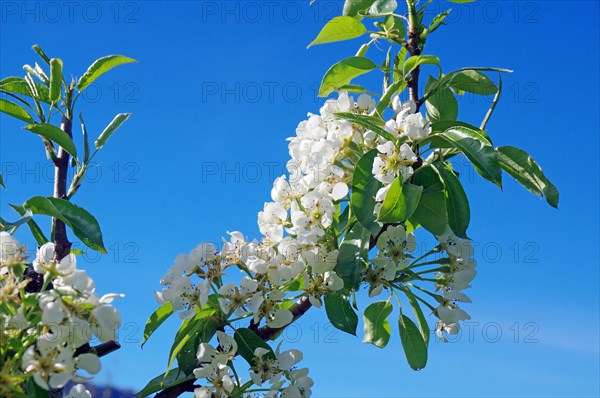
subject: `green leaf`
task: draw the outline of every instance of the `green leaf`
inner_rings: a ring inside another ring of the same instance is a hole
[[[335,269],[336,273],[344,280],[344,286],[347,291],[358,289],[361,279],[361,274],[365,267],[368,256],[370,237],[369,231],[363,227],[360,223],[356,223],[346,234],[342,243],[340,246]]]
[[[131,58],[120,55],[110,55],[98,59],[92,64],[78,81],[77,84],[79,91],[83,91],[88,86],[98,78],[108,71],[117,66],[124,64],[138,62]]]
[[[345,295],[338,291],[326,295],[324,299],[326,312],[329,320],[333,326],[340,330],[355,336],[358,323],[358,317],[350,304],[348,296]]]
[[[27,224],[31,231],[34,238],[39,246],[41,246],[49,241],[35,221],[31,218],[27,223]],[[23,217],[28,211],[22,206],[10,204],[13,209]]]
[[[548,204],[558,209],[559,193],[555,186],[547,179],[538,163],[526,152],[518,148],[510,146],[503,146],[496,149],[500,162],[501,167],[524,187],[536,195],[545,197]]]
[[[385,110],[390,104],[393,96],[397,93],[401,93],[405,89],[406,85],[406,81],[404,79],[400,79],[390,85],[381,98],[375,110],[375,114],[382,118]],[[385,129],[384,131],[389,134]]]
[[[14,222],[10,222],[5,220],[1,217],[0,218],[0,231],[6,231],[13,228],[14,227],[19,226],[31,220],[32,215],[31,211],[27,211],[21,218]]]
[[[198,315],[201,319],[197,320],[199,327],[193,329],[190,333],[191,335],[189,339],[182,343],[181,347],[176,354],[179,369],[183,371],[187,374],[192,374],[193,370],[198,367],[197,351],[200,343],[209,342],[216,333],[218,326],[214,318],[209,317],[215,312],[210,311],[204,314],[202,310]]]
[[[352,84],[348,85],[342,86],[337,89],[340,91],[345,91],[353,93],[371,93],[363,87],[359,85],[353,85]]]
[[[378,67],[372,61],[364,57],[350,57],[335,64],[327,71],[323,78],[319,91],[319,96],[325,97],[338,88],[349,84],[354,78],[370,71]]]
[[[35,121],[27,111],[20,106],[12,102],[0,98],[0,111],[20,120],[27,122],[25,123],[33,124]]]
[[[471,162],[478,173],[484,178],[492,182],[502,189],[502,177],[500,163],[494,149],[484,137],[475,130],[464,127],[454,127],[447,130],[440,136],[462,152]]]
[[[392,311],[392,304],[388,301],[379,301],[371,304],[365,309],[363,317],[364,323],[364,335],[363,342],[369,343],[381,348],[385,347],[388,343],[390,338],[390,325],[387,319]]]
[[[169,371],[165,374],[161,374],[153,379],[140,391],[133,395],[137,398],[143,398],[160,391],[165,389],[182,383],[186,381],[194,379],[194,375],[187,375],[182,371],[178,367]]]
[[[320,32],[314,41],[309,44],[308,48],[314,45],[340,41],[347,40],[359,37],[367,32],[366,27],[358,20],[349,16],[342,16],[334,18],[327,23]]]
[[[50,65],[50,59],[44,52],[39,45],[36,44],[32,46],[32,49],[43,59],[46,64]]]
[[[415,295],[409,289],[405,287],[406,288],[402,289],[405,293],[409,301],[417,319],[421,333],[423,337],[425,344],[428,345],[430,336],[430,329],[421,307],[418,302]]]
[[[419,370],[425,367],[427,362],[427,346],[420,331],[411,319],[402,314],[398,321],[401,340],[404,352],[410,367],[414,370]]]
[[[32,97],[32,95],[27,82],[23,78],[17,77],[8,77],[0,80],[0,91],[21,95]],[[48,104],[52,103],[49,98],[49,89],[46,87],[38,83],[34,83],[36,91],[37,91],[39,100]]]
[[[437,171],[431,166],[423,166],[416,170],[413,176],[412,183],[424,187],[416,210],[413,215],[413,219],[427,230],[435,235],[439,235],[443,233],[448,221],[444,188],[444,185]]]
[[[6,188],[3,180],[1,174],[0,175],[0,186],[3,186],[1,187]]]
[[[346,0],[344,4],[343,11],[343,15],[352,17],[358,15],[359,13],[363,13],[367,11],[376,0]]]
[[[51,101],[54,102],[58,101],[61,97],[62,86],[62,82],[63,78],[62,73],[63,65],[62,60],[56,58],[50,59],[50,79],[49,96]]]
[[[432,95],[427,98],[426,102],[427,118],[430,122],[449,121],[456,121],[458,114],[458,104],[454,93],[448,87],[439,87]],[[429,76],[428,86],[438,81],[431,76]],[[426,93],[428,90],[426,87]]]
[[[487,141],[491,146],[492,144],[491,139],[487,133],[479,128],[470,124],[460,121],[438,121],[440,122],[435,122],[431,124],[432,130],[432,137],[436,133],[442,133],[447,130],[453,127],[465,127],[475,131]],[[423,146],[427,140],[426,138],[422,143]]]
[[[44,214],[59,219],[71,228],[76,236],[85,244],[89,247],[102,253],[106,254],[106,250],[103,243],[100,227],[96,219],[88,212],[82,208],[66,200],[49,197],[36,196],[24,203],[23,207],[30,210],[35,214]]]
[[[351,206],[352,213],[356,216],[361,225],[375,235],[380,231],[380,227],[376,220],[376,216],[374,213],[376,203],[375,198],[377,192],[383,185],[373,177],[372,170],[374,160],[378,153],[377,149],[373,149],[365,154],[356,165],[352,181]]]
[[[436,30],[443,24],[445,25],[445,18],[450,14],[451,10],[452,9],[449,9],[439,14],[435,17],[434,18],[431,23],[428,30],[428,34],[432,33]]]
[[[498,90],[497,86],[484,74],[477,70],[465,70],[460,72],[449,75],[448,85],[454,89],[474,93],[480,95],[494,95]]]
[[[238,346],[238,353],[247,361],[250,366],[256,366],[254,353],[257,348],[263,348],[269,351],[265,354],[267,358],[275,359],[276,358],[272,348],[250,329],[246,328],[240,328],[235,331],[234,338]]]
[[[104,130],[99,137],[95,142],[96,149],[102,148],[110,137],[131,115],[130,113],[122,113],[117,115]]]
[[[398,16],[394,15],[389,15],[384,19],[383,25],[387,33],[398,37],[392,38],[393,42],[400,44],[406,39],[406,32],[404,24]]]
[[[76,159],[77,155],[76,148],[70,136],[58,127],[51,124],[47,124],[31,124],[23,128],[28,130],[52,141],[56,143],[72,156]]]
[[[210,340],[217,330],[217,323],[213,318],[205,314],[197,313],[191,318],[184,321],[176,334],[175,338],[171,347],[167,369],[169,369],[180,352],[192,345],[194,345],[201,332],[205,337],[206,341]]]
[[[161,324],[173,314],[173,310],[171,302],[167,302],[154,311],[152,315],[149,318],[145,326],[142,344],[142,348],[148,339]]]
[[[335,118],[346,120],[372,131],[377,134],[386,139],[393,142],[397,141],[397,137],[396,137],[379,125],[383,125],[384,121],[379,118],[372,116],[355,114],[353,113],[340,112],[335,114]]]
[[[412,56],[405,61],[403,68],[403,72],[404,76],[409,76],[407,75],[418,67],[423,64],[428,64],[439,65],[440,61],[437,56],[429,55],[415,55],[417,56]]]
[[[468,239],[466,232],[470,221],[470,209],[468,199],[461,183],[452,169],[451,163],[436,163],[435,166],[444,183],[449,226],[456,235],[462,238]]]
[[[396,0],[377,0],[369,7],[368,14],[374,16],[386,15],[393,12],[397,7],[398,5]]]
[[[412,216],[418,205],[421,194],[423,190],[423,187],[407,183],[403,183],[400,177],[392,183],[387,193],[379,213],[378,221],[385,223],[398,223],[404,221]]]

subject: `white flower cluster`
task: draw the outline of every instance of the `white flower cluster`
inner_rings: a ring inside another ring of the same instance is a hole
[[[78,270],[76,266],[76,255],[70,254],[58,262],[54,260],[55,254],[55,243],[46,243],[38,249],[33,265],[35,271],[44,275],[45,287],[51,283],[53,288],[36,293],[26,293],[23,297],[20,292],[29,282],[10,269],[25,264],[25,258],[13,249],[19,245],[14,238],[3,231],[0,236],[2,239],[0,285],[0,295],[3,302],[9,302],[15,311],[12,315],[2,312],[2,323],[9,327],[1,333],[9,333],[3,339],[10,339],[19,336],[28,343],[22,347],[21,367],[25,375],[31,376],[39,386],[45,389],[63,388],[68,381],[86,381],[99,372],[101,364],[98,357],[93,353],[81,353],[75,356],[76,350],[90,341],[94,336],[103,342],[115,339],[120,322],[120,315],[111,303],[116,298],[124,296],[116,294],[96,295],[94,283],[84,270]],[[71,391],[71,396],[84,396],[79,387]]]
[[[475,259],[473,258],[474,250],[469,240],[459,238],[453,233],[449,227],[447,227],[443,234],[437,237],[449,257],[450,273],[439,274],[438,279],[442,281],[437,284],[443,293],[443,298],[436,310],[437,315],[440,320],[436,329],[437,336],[444,342],[448,341],[444,334],[457,334],[460,329],[459,321],[462,321],[471,319],[467,312],[460,308],[458,303],[471,303],[470,298],[461,291],[470,287],[470,283],[475,277],[477,273],[475,269],[477,264]]]
[[[249,242],[241,232],[231,232],[220,251],[212,244],[204,242],[187,255],[180,255],[161,282],[165,289],[156,293],[159,304],[170,302],[181,318],[191,318],[209,303],[211,289],[216,294],[218,305],[225,316],[252,317],[255,326],[263,320],[269,327],[280,328],[293,321],[293,314],[287,309],[291,303],[285,292],[295,291],[306,295],[313,306],[322,307],[322,296],[345,287],[343,281],[335,271],[338,255],[339,230],[334,229],[337,216],[347,200],[355,166],[364,154],[373,149],[379,151],[372,168],[373,177],[383,184],[376,197],[378,212],[392,183],[399,177],[404,182],[411,177],[418,159],[418,144],[432,132],[429,123],[416,109],[414,102],[401,103],[397,97],[392,101],[396,116],[385,124],[385,128],[398,142],[392,142],[374,132],[337,118],[334,114],[342,112],[370,115],[375,107],[375,100],[363,94],[356,101],[346,93],[341,93],[338,99],[326,101],[319,114],[311,114],[297,126],[295,137],[289,138],[290,161],[286,164],[289,175],[276,178],[271,191],[271,199],[258,214],[258,227],[264,238]],[[385,287],[389,287],[408,265],[416,246],[415,237],[407,233],[404,225],[390,226],[376,239],[377,256],[370,261],[362,280],[369,284],[369,296],[379,295]],[[212,385],[196,390],[197,397],[226,397],[235,384],[225,359],[235,351],[235,343],[223,334],[219,334],[220,347],[216,350],[204,342],[199,349],[198,358],[203,365],[194,372],[196,377],[208,380]],[[259,386],[268,381],[281,392],[281,374],[291,383],[285,396],[309,396],[312,383],[304,370],[292,370],[282,355],[291,355],[289,351],[277,355],[277,359],[266,358],[263,351],[255,353],[259,364],[251,374],[251,379]],[[234,265],[246,273],[239,283],[222,284],[221,278],[227,268]],[[447,283],[448,294],[457,300],[458,282],[462,277],[457,264]],[[447,304],[444,308],[457,313],[455,304]],[[452,261],[464,263],[463,256]],[[299,352],[293,351],[295,357],[302,357]]]
[[[312,379],[308,376],[308,368],[296,369],[295,365],[302,359],[302,353],[297,350],[289,350],[281,352],[279,346],[275,352],[259,347],[254,352],[254,366],[250,368],[249,373],[253,384],[262,388],[268,387],[268,391],[264,396],[268,398],[283,397],[303,398],[310,396],[313,383]],[[241,384],[241,380],[236,380],[231,373],[228,363],[237,355],[237,343],[233,338],[222,331],[217,331],[218,347],[214,347],[208,343],[201,343],[197,355],[198,362],[200,366],[194,370],[194,374],[197,378],[206,380],[207,384],[195,389],[195,398],[209,398],[213,397],[222,398],[229,397],[237,384]]]

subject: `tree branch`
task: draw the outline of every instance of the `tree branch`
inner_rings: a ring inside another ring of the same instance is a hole
[[[411,56],[417,56],[421,54],[420,39],[421,29],[420,22],[417,21],[416,8],[415,10],[414,0],[407,0],[409,22],[408,39],[406,47]],[[420,66],[418,66],[410,73],[410,79],[408,83],[408,87],[410,99],[415,102],[418,111],[422,103],[419,94],[419,82]]]
[[[58,152],[58,156],[55,160],[54,197],[61,199],[66,199],[67,177],[69,165],[69,154],[61,147]],[[68,240],[65,223],[57,218],[52,218],[52,229],[54,233],[53,239],[56,246],[55,251],[55,260],[59,261],[70,253],[71,244]],[[72,138],[72,121],[66,116],[62,116],[61,128],[68,136]]]

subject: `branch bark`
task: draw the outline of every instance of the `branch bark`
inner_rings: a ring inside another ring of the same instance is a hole
[[[408,38],[406,48],[411,56],[417,56],[421,54],[420,40],[421,28],[420,24],[417,20],[416,10],[413,0],[407,0],[409,21]],[[418,111],[422,103],[419,96],[419,84],[420,66],[418,66],[410,73],[410,80],[407,85],[408,87],[410,99],[415,102]]]
[[[54,189],[54,198],[66,199],[67,182],[67,178],[70,156],[63,148],[59,148],[58,155],[54,162],[55,166]],[[54,232],[55,254],[55,259],[59,261],[70,253],[72,243],[68,241],[66,226],[60,219],[52,218],[52,228]],[[72,139],[72,121],[67,116],[63,116],[61,124],[61,129]]]

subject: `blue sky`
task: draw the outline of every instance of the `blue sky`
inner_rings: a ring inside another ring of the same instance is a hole
[[[139,60],[139,64],[122,66],[98,81],[79,105],[93,137],[119,112],[134,114],[97,158],[99,163],[74,200],[99,218],[109,253],[99,258],[90,253],[79,263],[95,278],[99,292],[123,292],[127,296],[117,304],[123,316],[122,349],[103,360],[104,368],[97,381],[137,389],[165,369],[170,342],[178,325],[174,318],[141,350],[139,346],[145,321],[156,306],[152,292],[176,255],[204,241],[218,242],[227,230],[240,230],[251,237],[257,236],[256,213],[269,198],[271,181],[281,174],[288,156],[286,140],[308,112],[317,112],[323,101],[314,95],[323,74],[332,63],[355,53],[360,41],[306,48],[326,21],[341,13],[342,1],[317,1],[311,9],[305,0],[260,2],[209,1],[199,2],[0,2],[0,76],[22,76],[21,66],[38,60],[29,47],[37,42],[50,56],[63,58],[66,71],[79,76],[95,58],[110,54],[123,54]],[[445,72],[464,66],[498,66],[516,70],[504,78],[505,93],[487,130],[497,145],[516,145],[530,152],[561,192],[560,210],[554,210],[507,178],[503,192],[472,174],[465,161],[457,161],[464,169],[462,180],[471,199],[472,222],[469,233],[476,243],[479,274],[469,293],[474,303],[467,309],[473,318],[456,341],[446,344],[433,340],[427,369],[415,373],[406,365],[397,334],[384,351],[361,343],[359,339],[333,332],[323,311],[313,311],[288,332],[284,346],[300,345],[315,382],[315,397],[404,396],[599,396],[599,181],[598,177],[599,7],[596,1],[493,1],[452,6],[451,22],[430,37],[426,53],[440,56]],[[44,158],[43,146],[34,135],[20,130],[20,124],[1,115],[0,164],[8,190],[1,190],[0,210],[3,218],[13,218],[7,203],[21,203],[36,194],[51,194],[51,168]],[[466,97],[460,99],[460,119],[479,124],[490,99]],[[380,77],[362,79],[364,84],[377,91]],[[34,248],[34,241],[21,230],[18,237]],[[435,2],[432,9],[442,11],[447,2]],[[381,58],[384,47],[371,53]]]

